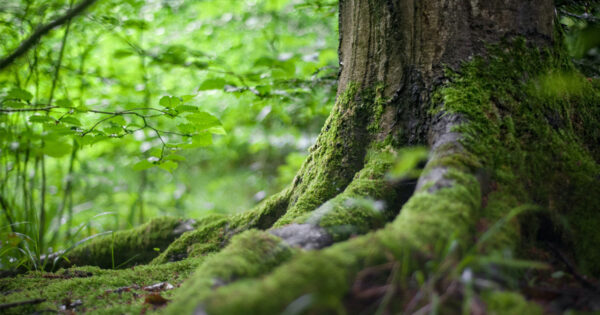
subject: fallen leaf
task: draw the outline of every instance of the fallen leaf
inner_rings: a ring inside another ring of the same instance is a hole
[[[168,303],[170,301],[163,297],[158,293],[152,293],[148,295],[147,295],[144,301],[144,304],[147,304],[155,306],[162,306]]]

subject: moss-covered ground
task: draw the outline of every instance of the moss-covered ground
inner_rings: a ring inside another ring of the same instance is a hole
[[[94,314],[138,314],[163,306],[160,299],[156,298],[154,294],[158,294],[165,299],[171,299],[175,291],[167,288],[167,283],[177,288],[194,271],[201,262],[202,258],[164,264],[156,266],[152,265],[137,266],[119,270],[103,269],[96,267],[74,267],[53,272],[47,272],[35,271],[13,277],[0,278],[0,304],[44,299],[43,303],[29,304],[0,310],[4,314],[29,314],[37,312],[57,313],[82,312]],[[162,287],[152,291],[145,287],[157,284],[166,282]]]

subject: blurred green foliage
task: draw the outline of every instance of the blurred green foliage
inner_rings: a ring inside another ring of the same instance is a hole
[[[0,240],[0,270],[21,265],[30,269],[42,254],[71,247],[79,240],[102,232],[134,226],[160,214],[195,218],[209,212],[233,213],[245,210],[290,182],[316,137],[333,103],[337,73],[337,2],[288,0],[215,0],[193,1],[171,0],[100,0],[83,13],[45,35],[37,45],[0,72]],[[81,1],[61,0],[0,0],[0,58],[4,58],[40,26],[56,19]]]
[[[565,37],[566,45],[574,62],[583,73],[589,77],[597,78],[600,77],[600,2],[593,0],[557,0],[556,2],[560,19],[560,23],[563,27]]]

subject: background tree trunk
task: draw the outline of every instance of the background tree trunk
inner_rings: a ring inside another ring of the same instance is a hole
[[[428,119],[429,94],[435,86],[441,83],[444,67],[459,68],[460,64],[477,55],[485,55],[485,46],[519,36],[526,38],[534,46],[544,46],[552,43],[555,17],[552,1],[546,0],[518,1],[493,0],[489,1],[456,0],[448,1],[421,1],[417,0],[399,1],[341,0],[340,5],[340,45],[339,51],[341,70],[338,88],[338,96],[352,81],[365,89],[381,83],[384,87],[382,96],[390,102],[385,110],[380,139],[390,134],[400,136],[400,142],[410,144],[427,143],[427,133],[430,126]]]

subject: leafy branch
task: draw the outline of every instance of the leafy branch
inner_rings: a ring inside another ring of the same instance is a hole
[[[63,15],[51,22],[42,26],[39,28],[18,46],[19,47],[6,57],[0,60],[0,70],[6,67],[19,57],[26,53],[30,49],[37,44],[37,43],[42,37],[53,29],[67,22],[74,17],[82,13],[87,8],[98,0],[83,0],[81,3],[69,10]]]

